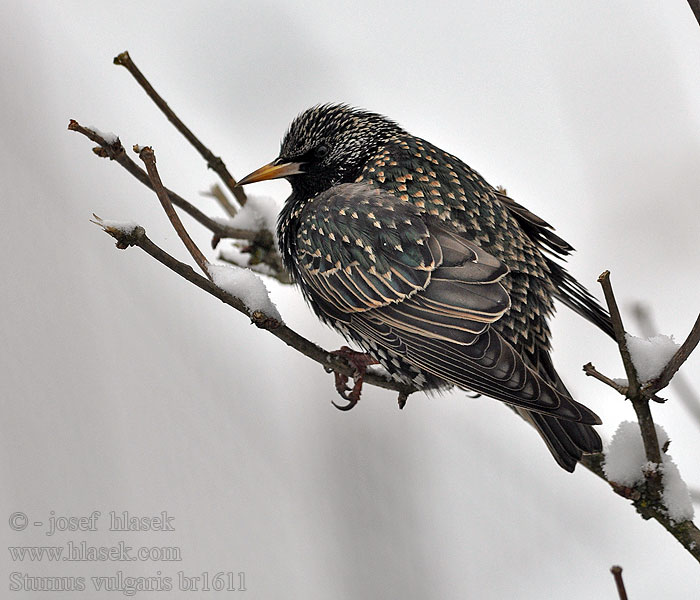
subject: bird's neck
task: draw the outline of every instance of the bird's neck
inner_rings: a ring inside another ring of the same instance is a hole
[[[294,191],[283,205],[278,218],[277,229],[279,248],[285,267],[295,282],[299,280],[299,273],[295,258],[297,252],[296,247],[297,234],[299,226],[299,216],[304,205],[308,199]]]

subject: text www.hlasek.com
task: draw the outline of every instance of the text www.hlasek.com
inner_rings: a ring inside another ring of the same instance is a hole
[[[97,546],[89,545],[84,541],[77,544],[69,540],[65,546],[17,546],[8,548],[13,561],[23,561],[40,562],[45,560],[50,561],[64,561],[69,562],[92,561],[181,561],[182,557],[181,549],[177,546],[142,546],[135,549],[123,541],[111,546]]]

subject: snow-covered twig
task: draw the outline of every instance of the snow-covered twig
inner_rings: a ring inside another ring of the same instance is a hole
[[[598,280],[602,287],[610,315],[618,346],[627,375],[628,382],[626,395],[632,403],[638,419],[644,443],[645,451],[648,460],[655,464],[661,464],[661,454],[655,428],[649,407],[649,400],[641,392],[641,388],[636,368],[630,354],[621,315],[616,301],[610,280],[610,273],[607,269],[599,276]],[[652,496],[658,497],[660,493],[660,478],[654,472],[650,472],[647,482]]]
[[[232,239],[249,241],[247,248],[257,261],[269,265],[271,269],[269,274],[284,283],[289,283],[278,253],[276,249],[272,232],[266,229],[250,230],[230,226],[225,222],[220,222],[206,215],[192,204],[173,191],[165,188],[169,197],[173,204],[188,214],[213,233],[212,247],[216,247],[221,239]],[[79,133],[99,145],[93,150],[97,156],[115,161],[143,184],[153,190],[153,187],[147,172],[136,164],[127,154],[119,138],[106,140],[98,133],[92,129],[84,127],[75,120],[71,119],[68,126],[69,130]]]
[[[667,386],[675,374],[696,347],[700,341],[700,314],[695,322],[691,331],[685,341],[671,359],[666,365],[661,373],[657,378],[645,385],[643,390],[645,394],[653,394]]]
[[[207,278],[197,273],[188,265],[177,260],[150,240],[142,226],[118,227],[105,227],[97,217],[97,223],[110,235],[117,240],[117,247],[123,249],[134,246],[139,248],[165,266],[203,290],[250,318],[257,327],[267,330],[286,344],[319,364],[325,369],[330,369],[352,377],[356,368],[340,356],[334,355],[315,344],[268,314],[261,311],[251,310],[241,298],[219,287]],[[412,387],[397,383],[387,376],[381,374],[368,372],[365,376],[364,383],[399,392],[400,396],[405,396],[415,391]]]
[[[620,477],[617,469],[606,471],[605,458],[601,455],[586,455],[581,462],[591,471],[608,482],[616,493],[633,501],[634,506],[643,518],[656,520],[679,541],[694,558],[700,562],[700,531],[690,519],[689,514],[669,507],[678,504],[668,499],[673,495],[671,487],[679,489],[680,476],[675,466],[662,451],[649,405],[659,387],[650,386],[648,382],[640,382],[634,356],[630,351],[622,320],[610,281],[610,271],[604,271],[599,279],[604,291],[619,348],[628,376],[628,386],[620,385],[608,377],[598,372],[590,363],[584,366],[585,372],[612,387],[631,401],[636,414],[644,450],[642,459],[638,460],[641,479],[631,483],[623,477],[621,482],[614,479]],[[685,342],[669,361],[675,361],[673,374],[688,357],[697,344],[695,340],[698,321]],[[668,371],[668,364],[662,369],[662,374]],[[670,489],[663,489],[668,482]]]
[[[673,387],[678,398],[690,414],[698,427],[700,427],[700,398],[697,393],[688,382],[687,378],[681,373],[676,373],[673,377]],[[649,338],[657,334],[658,332],[651,314],[650,310],[638,302],[632,308],[632,314],[636,319],[639,327],[643,335]]]

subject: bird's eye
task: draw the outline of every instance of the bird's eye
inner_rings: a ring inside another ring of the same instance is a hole
[[[323,144],[321,145],[320,145],[315,149],[314,154],[316,158],[324,158],[329,152],[329,147]]]

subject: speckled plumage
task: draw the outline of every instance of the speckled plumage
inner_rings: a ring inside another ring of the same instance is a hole
[[[280,215],[277,231],[285,264],[317,315],[378,360],[395,378],[428,390],[457,386],[506,401],[537,428],[561,466],[572,471],[583,452],[600,452],[600,439],[590,425],[600,422],[593,412],[573,400],[553,368],[549,355],[550,335],[547,323],[555,296],[610,334],[608,314],[550,255],[566,255],[573,249],[552,232],[548,224],[488,184],[479,174],[457,158],[408,133],[386,117],[340,105],[320,105],[295,118],[283,140],[279,158],[243,181],[287,176],[293,190]]]

